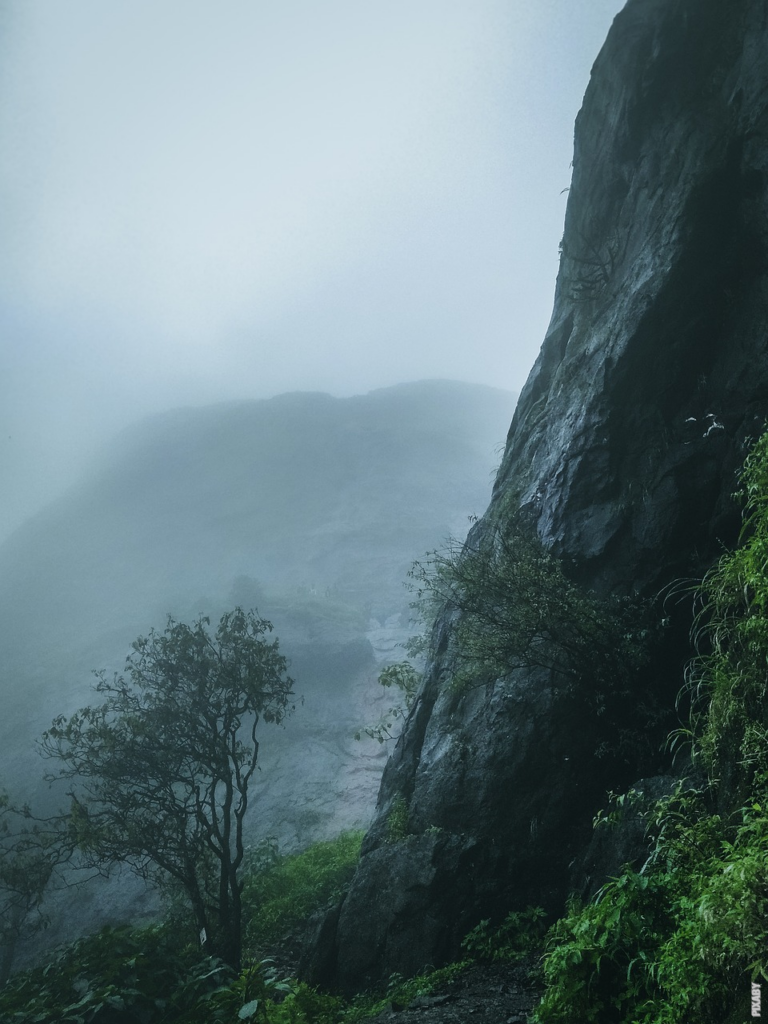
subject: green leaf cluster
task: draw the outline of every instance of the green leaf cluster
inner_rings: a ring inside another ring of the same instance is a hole
[[[359,740],[364,733],[382,744],[395,736],[394,730],[397,722],[404,722],[415,700],[421,676],[409,662],[405,661],[389,665],[383,669],[377,680],[382,687],[395,690],[399,695],[396,703],[389,707],[376,724],[364,727],[361,731],[357,732],[355,738]]]
[[[541,669],[551,673],[555,685],[574,699],[585,712],[602,720],[606,749],[599,751],[627,757],[638,744],[645,747],[649,741],[648,724],[658,713],[658,701],[650,689],[637,701],[637,673],[647,662],[661,624],[648,602],[632,597],[598,597],[569,578],[560,560],[545,549],[530,523],[518,512],[494,523],[463,546],[454,542],[414,564],[409,574],[416,600],[412,604],[427,622],[442,608],[449,613],[441,618],[442,638],[449,631],[454,669],[453,686],[458,691],[509,676],[518,668]],[[409,646],[409,653],[422,653],[422,637]]]
[[[540,907],[528,906],[524,911],[510,911],[500,925],[492,927],[490,919],[483,919],[462,940],[462,948],[474,957],[493,962],[520,959],[540,948],[546,931],[546,912]]]
[[[333,840],[315,843],[303,852],[287,856],[277,856],[265,864],[262,857],[262,870],[247,872],[243,895],[244,917],[246,921],[246,943],[253,950],[261,950],[278,943],[310,916],[340,898],[351,879],[358,861],[363,831],[348,831]]]
[[[43,967],[15,975],[0,992],[0,1019],[18,1024],[114,1024],[117,1020],[150,1024],[224,1024],[246,1019],[265,1019],[266,1003],[282,986],[269,962],[253,965],[238,975],[220,959],[203,956],[191,947],[180,949],[167,928],[155,927],[147,929],[107,929],[62,948]]]

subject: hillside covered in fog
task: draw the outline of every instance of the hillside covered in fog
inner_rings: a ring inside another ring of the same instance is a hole
[[[469,516],[482,514],[490,492],[490,478],[515,400],[508,392],[452,382],[431,381],[393,387],[344,400],[317,393],[292,393],[267,400],[175,411],[142,423],[116,440],[103,464],[61,499],[15,533],[0,550],[0,659],[4,665],[1,779],[7,788],[31,796],[45,767],[34,752],[34,743],[56,714],[69,712],[92,700],[93,669],[120,670],[132,639],[164,624],[168,614],[187,622],[204,613],[215,619],[234,604],[253,607],[272,621],[304,703],[286,729],[263,736],[257,829],[293,844],[368,820],[383,763],[383,751],[374,741],[354,741],[355,730],[377,717],[383,696],[376,680],[382,665],[405,656],[397,644],[409,636],[409,595],[403,586],[410,563],[450,535],[465,535]]]

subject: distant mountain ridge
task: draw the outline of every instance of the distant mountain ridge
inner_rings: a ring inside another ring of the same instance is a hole
[[[130,642],[153,627],[162,628],[167,614],[192,620],[199,612],[216,616],[236,602],[257,603],[260,613],[274,619],[283,645],[297,667],[297,692],[321,694],[329,678],[338,682],[338,699],[366,721],[365,692],[376,698],[374,652],[364,634],[370,617],[378,628],[407,608],[408,595],[401,586],[410,562],[450,533],[467,532],[467,516],[482,512],[490,496],[491,472],[514,407],[514,395],[479,385],[425,380],[342,399],[300,391],[258,401],[176,410],[139,423],[116,439],[104,463],[0,546],[0,662],[4,665],[0,785],[22,787],[37,769],[34,741],[57,713],[67,713],[91,700],[92,669],[121,670]],[[354,699],[340,696],[346,686],[362,686]]]
[[[176,411],[146,421],[120,437],[114,459],[17,532],[0,549],[0,606],[4,615],[18,620],[19,599],[45,603],[49,595],[51,611],[72,612],[84,600],[91,614],[107,614],[117,588],[150,599],[157,586],[173,582],[180,592],[202,582],[222,585],[243,572],[273,583],[321,582],[359,593],[369,568],[342,565],[341,549],[358,552],[355,537],[364,538],[367,563],[389,557],[390,548],[411,536],[416,545],[435,542],[434,528],[457,529],[462,514],[481,513],[489,497],[493,445],[501,443],[514,400],[505,392],[448,381],[396,386],[345,400],[317,393],[293,393],[261,401]],[[81,593],[49,590],[51,577],[64,575],[70,589],[85,587]],[[401,566],[385,570],[388,589],[399,585]]]

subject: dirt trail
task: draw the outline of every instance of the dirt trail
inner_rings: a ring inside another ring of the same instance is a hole
[[[399,1006],[395,1003],[371,1020],[377,1024],[463,1024],[472,1018],[492,1024],[526,1024],[529,1014],[537,1002],[541,992],[534,969],[539,960],[536,956],[518,963],[477,964],[472,966],[455,980],[428,996],[418,997],[407,1006]]]

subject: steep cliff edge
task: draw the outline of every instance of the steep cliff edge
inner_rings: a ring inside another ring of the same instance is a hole
[[[735,535],[738,521],[730,497],[747,439],[761,431],[768,409],[768,195],[768,11],[760,0],[631,0],[617,18],[595,65],[576,128],[574,165],[553,315],[542,349],[519,401],[489,509],[469,539],[476,544],[503,530],[520,508],[572,578],[599,595],[655,594],[674,578],[697,576]],[[611,746],[611,723],[562,693],[546,670],[523,669],[478,687],[453,688],[448,613],[435,625],[436,651],[414,709],[383,777],[376,815],[351,892],[322,928],[309,975],[348,990],[371,983],[392,971],[411,972],[456,954],[462,936],[477,920],[532,903],[560,907],[591,835],[591,819],[610,789],[669,769],[659,746],[681,678],[687,631],[684,608],[648,666],[638,674],[628,714],[653,741],[620,756],[598,756]],[[658,702],[655,713],[647,707],[650,692]]]

